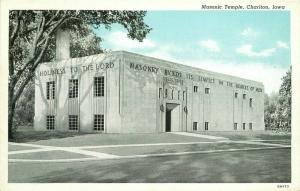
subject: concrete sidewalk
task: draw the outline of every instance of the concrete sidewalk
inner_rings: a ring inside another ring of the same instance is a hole
[[[229,140],[228,138],[222,137],[213,136],[209,135],[205,135],[199,134],[188,132],[171,132],[169,133],[180,135],[194,137],[204,138],[208,139],[217,140]]]

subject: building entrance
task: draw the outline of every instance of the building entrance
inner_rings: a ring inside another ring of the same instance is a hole
[[[178,131],[180,130],[180,115],[179,108],[179,104],[173,103],[167,103],[166,106],[166,118],[165,123],[166,121],[165,128],[165,132]]]
[[[166,132],[170,132],[171,130],[171,110],[167,110],[166,113]]]

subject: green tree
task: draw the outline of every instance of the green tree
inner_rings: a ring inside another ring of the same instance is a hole
[[[278,92],[279,93],[274,93],[269,96],[265,94],[265,124],[266,130],[285,130],[290,131],[291,129],[291,68],[290,68],[282,79],[282,83]]]
[[[19,125],[26,125],[31,124],[33,123],[34,111],[34,84],[31,80],[31,82],[29,82],[27,86],[24,90],[17,103],[15,113],[14,120],[16,128]]]
[[[268,130],[273,130],[277,128],[277,121],[275,113],[276,111],[278,100],[278,93],[272,93],[270,96],[266,94],[265,93],[264,111],[265,129]]]
[[[8,129],[9,139],[13,139],[14,115],[18,101],[28,84],[34,77],[35,70],[40,63],[46,61],[50,61],[54,58],[55,40],[55,33],[59,28],[66,29],[73,31],[72,35],[76,35],[80,37],[86,36],[85,43],[74,40],[71,45],[71,56],[84,56],[101,52],[99,43],[101,39],[92,34],[92,29],[98,28],[104,25],[108,30],[112,24],[117,23],[123,26],[128,32],[128,38],[135,39],[142,41],[151,30],[148,25],[144,23],[145,11],[110,11],[112,10],[98,11],[58,10],[29,10],[23,11],[19,10],[9,11],[9,75],[8,94],[9,98],[8,103]]]
[[[282,129],[289,130],[291,129],[291,96],[292,92],[291,85],[291,72],[292,68],[290,67],[286,74],[282,79],[282,83],[280,88],[279,91],[279,96],[278,103],[277,107],[276,114],[278,118],[278,127]]]

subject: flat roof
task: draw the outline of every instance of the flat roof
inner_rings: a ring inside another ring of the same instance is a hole
[[[116,51],[106,52],[104,53],[82,57],[72,58],[63,60],[59,60],[50,62],[41,63],[41,65],[47,65],[55,63],[60,64],[62,64],[74,61],[79,61],[84,59],[88,59],[92,61],[94,61],[101,58],[105,58],[102,56],[111,55],[120,55],[126,58],[126,54],[128,56],[132,56],[149,61],[149,62],[154,61],[151,65],[154,65],[160,68],[161,67],[165,67],[163,68],[169,67],[175,70],[177,70],[183,72],[188,72],[192,74],[197,74],[201,73],[205,75],[209,75],[217,78],[217,79],[231,81],[237,82],[236,81],[244,82],[257,85],[261,87],[261,88],[265,88],[262,82],[260,82],[235,76],[221,73],[207,70],[201,68],[190,66],[183,64],[170,61],[140,54],[126,51],[122,50],[118,50]]]
[[[174,65],[179,67],[179,69],[185,69],[184,73],[185,72],[195,73],[195,71],[207,74],[214,76],[218,76],[222,78],[227,78],[228,80],[234,78],[235,80],[239,80],[244,82],[246,81],[250,83],[260,84],[258,85],[263,86],[264,86],[262,82],[257,81],[239,77],[231,75],[221,73],[203,69],[201,68],[190,66],[180,63],[178,63],[157,58],[149,56],[141,55],[143,54],[134,53],[126,51],[121,50],[119,51],[112,51],[112,53],[119,53],[127,55],[133,55],[144,59],[148,59],[155,60],[155,61],[170,65]],[[156,65],[158,64],[153,63]],[[158,67],[160,67],[159,64]]]

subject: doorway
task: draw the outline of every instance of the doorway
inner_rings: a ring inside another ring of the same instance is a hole
[[[171,130],[171,116],[172,110],[168,110],[167,108],[166,113],[166,132],[170,132]]]
[[[180,114],[179,109],[181,107],[176,107],[180,105],[176,103],[167,103],[166,105],[165,128],[165,132],[178,131],[179,131],[180,125]]]

